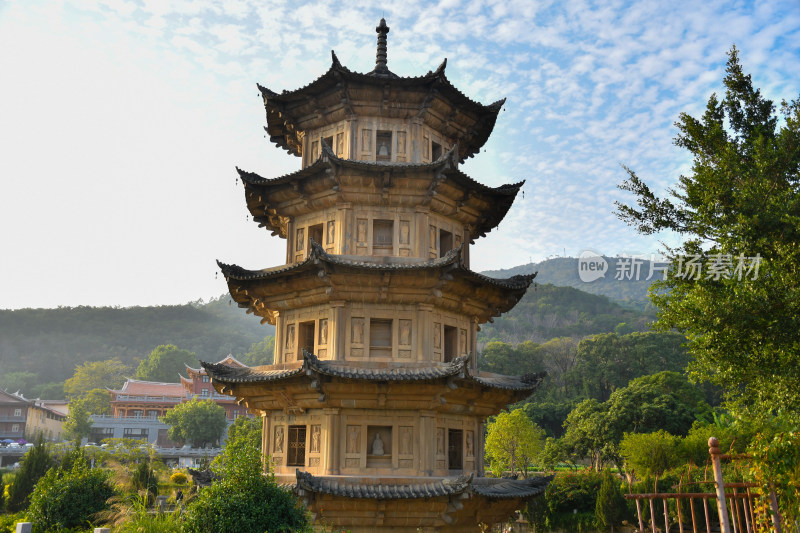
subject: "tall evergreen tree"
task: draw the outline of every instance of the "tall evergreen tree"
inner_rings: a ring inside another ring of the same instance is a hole
[[[618,215],[645,235],[667,230],[685,237],[684,243],[668,252],[673,265],[668,279],[656,283],[651,297],[660,310],[658,324],[663,330],[676,329],[687,334],[692,361],[690,369],[694,376],[724,386],[730,397],[762,412],[778,408],[800,413],[800,228],[800,99],[782,103],[783,122],[780,126],[772,101],[765,99],[740,66],[738,49],[729,51],[724,98],[712,95],[701,118],[682,113],[676,125],[679,131],[675,144],[688,150],[694,158],[691,172],[681,177],[665,199],[657,196],[631,169],[621,188],[635,193],[637,206],[618,204]]]
[[[26,509],[30,503],[30,496],[33,492],[36,484],[55,463],[46,444],[40,436],[36,444],[25,454],[13,481],[8,488],[8,495],[7,510],[13,513]]]

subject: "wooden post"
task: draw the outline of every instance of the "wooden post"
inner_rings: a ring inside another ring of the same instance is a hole
[[[665,519],[664,525],[665,523],[665,533],[669,533],[669,527],[668,508],[667,499],[665,498],[664,497],[663,501],[664,521]]]
[[[652,533],[656,533],[656,525],[654,507],[654,501],[655,500],[651,499],[649,500],[650,506],[650,513],[651,523]]]
[[[776,494],[773,487],[770,485],[770,502],[772,510],[772,514],[773,526],[775,530],[775,533],[782,533],[781,515],[780,514],[779,507]]]
[[[708,502],[707,498],[703,498],[704,510],[705,515],[706,529],[707,533],[711,533],[710,524],[710,515],[708,506]]]
[[[722,473],[719,443],[717,438],[711,437],[708,442],[710,455],[712,460],[717,496],[717,503],[721,532],[724,533],[732,533],[727,508],[725,494],[725,488]]]
[[[697,530],[697,526],[695,512],[694,502],[694,498],[690,498],[690,510],[691,514],[692,524],[693,533],[698,533]]]
[[[637,510],[637,514],[639,523],[639,532],[644,533],[644,524],[643,520],[642,515],[641,503],[639,499],[635,500]]]

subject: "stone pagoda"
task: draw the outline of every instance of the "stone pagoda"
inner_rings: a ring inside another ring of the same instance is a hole
[[[479,151],[490,135],[504,100],[487,106],[471,100],[447,81],[444,65],[420,77],[399,77],[387,68],[387,24],[380,19],[376,67],[366,74],[349,71],[333,54],[329,71],[302,89],[277,93],[261,86],[270,141],[302,160],[302,170],[270,180],[239,169],[248,209],[259,225],[287,240],[286,264],[260,271],[219,263],[234,301],[276,327],[274,365],[241,368],[203,363],[217,391],[234,397],[263,419],[263,448],[279,482],[292,484],[318,522],[353,531],[478,531],[477,525],[504,521],[546,487],[549,477],[518,480],[484,478],[483,439],[485,419],[534,392],[543,376],[510,377],[478,371],[475,356],[478,326],[511,309],[525,295],[534,275],[495,279],[470,271],[469,245],[499,225],[523,183],[491,188],[477,182],[459,170],[459,164]]]

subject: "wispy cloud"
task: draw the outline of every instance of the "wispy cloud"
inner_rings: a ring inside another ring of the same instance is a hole
[[[284,243],[248,222],[234,164],[273,177],[299,168],[299,161],[270,145],[263,131],[264,113],[255,82],[279,91],[306,85],[329,68],[331,48],[350,69],[368,72],[375,65],[375,25],[383,15],[389,23],[389,67],[400,75],[421,75],[448,57],[447,77],[469,97],[486,103],[508,97],[491,140],[463,169],[489,186],[526,178],[525,191],[496,232],[479,241],[471,257],[476,269],[502,268],[564,252],[575,255],[586,247],[611,254],[621,251],[655,252],[658,241],[636,235],[612,215],[614,201],[627,198],[615,186],[626,177],[620,164],[630,165],[661,192],[689,167],[687,156],[672,144],[678,112],[700,113],[712,91],[720,92],[726,52],[735,42],[745,68],[770,99],[795,98],[800,90],[800,6],[794,1],[728,3],[722,0],[699,3],[598,1],[532,2],[525,0],[444,0],[433,4],[419,0],[387,5],[365,0],[342,4],[280,0],[68,1],[46,6],[19,0],[0,6],[0,62],[5,76],[0,91],[1,192],[0,206],[1,242],[10,259],[0,263],[4,307],[74,304],[136,304],[177,302],[222,293],[225,285],[214,274],[216,257],[258,269],[282,262]]]

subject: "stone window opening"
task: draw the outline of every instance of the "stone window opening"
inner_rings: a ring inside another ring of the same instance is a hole
[[[288,428],[288,443],[287,466],[305,466],[306,436],[306,425],[290,425]]]
[[[323,224],[320,223],[309,227],[308,232],[309,237],[307,247],[307,253],[311,253],[311,242],[312,240],[317,244],[321,246],[323,243]]]
[[[442,155],[442,145],[438,143],[434,142],[431,142],[431,160],[434,161],[438,160]]]
[[[386,131],[378,130],[376,134],[376,161],[390,161],[392,153],[391,147],[392,141],[392,131]]]
[[[335,150],[334,145],[333,143],[334,139],[333,135],[328,137],[324,137],[323,140],[326,145],[332,150]]]
[[[459,429],[448,429],[448,469],[452,471],[455,470],[463,470],[463,431]]]
[[[457,328],[455,327],[444,325],[444,362],[450,362],[458,356],[457,351],[458,343]]]
[[[394,221],[390,220],[373,220],[373,249],[385,249],[389,250],[393,247],[394,225]]]
[[[393,326],[393,321],[390,319],[370,319],[370,356],[377,357],[391,357],[392,348]]]
[[[440,228],[439,243],[439,257],[444,257],[447,253],[453,249],[453,234]]]
[[[303,360],[303,349],[310,353],[314,353],[315,343],[315,321],[307,321],[299,324],[299,338],[297,360]]]

